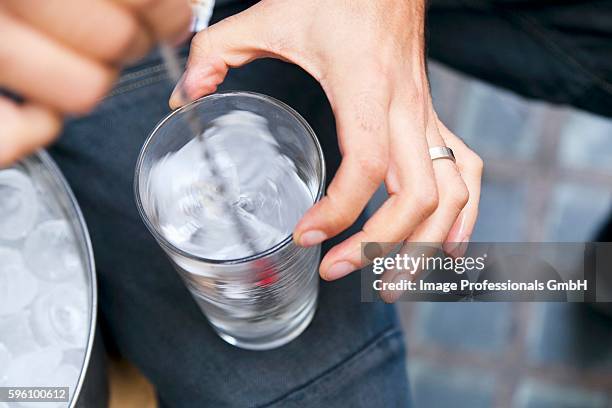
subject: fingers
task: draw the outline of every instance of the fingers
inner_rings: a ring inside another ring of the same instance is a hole
[[[469,199],[469,192],[459,170],[455,162],[449,159],[442,158],[434,160],[429,159],[432,165],[435,177],[434,178],[438,193],[438,206],[431,216],[416,228],[408,238],[411,243],[429,243],[440,245],[447,236],[452,226]],[[438,118],[432,108],[427,116],[432,121],[426,133],[428,148],[439,146],[446,146],[446,141],[441,135]],[[430,157],[428,152],[426,156]]]
[[[6,99],[0,101],[4,121],[0,125],[0,163],[5,164],[49,141],[59,128],[58,114],[82,114],[91,110],[113,84],[119,65],[144,55],[156,40],[174,41],[188,30],[191,13],[188,3],[183,0],[91,0],[85,2],[78,0],[5,0],[0,5],[0,64],[0,87],[7,89],[24,98],[29,104],[16,105]]]
[[[73,51],[53,41],[36,31],[0,12],[0,38],[11,40],[0,41],[0,59],[2,67],[0,71],[0,85],[19,94],[29,101],[47,106],[53,111],[80,113],[88,112],[113,83],[116,72],[109,68],[79,55]]]
[[[195,99],[216,91],[218,85],[224,80],[229,68],[239,67],[258,58],[270,57],[293,62],[318,78],[312,64],[302,57],[305,49],[312,46],[312,42],[302,41],[299,46],[295,37],[303,37],[303,27],[279,22],[280,18],[287,21],[297,20],[301,11],[291,2],[259,2],[242,12],[231,16],[201,31],[193,38],[186,70],[171,96],[169,103],[171,108],[175,109]]]
[[[430,145],[447,145],[453,150],[457,159],[457,165],[446,159],[434,160],[433,165],[439,193],[439,205],[435,212],[413,232],[401,249],[399,254],[406,254],[410,257],[427,257],[434,256],[442,243],[445,252],[455,257],[463,256],[478,214],[478,204],[480,192],[480,181],[482,166],[480,158],[463,144],[460,139],[449,131],[442,123],[438,121],[439,134],[434,133],[432,137],[427,138]],[[385,282],[398,282],[402,280],[415,280],[423,270],[421,268],[415,271],[391,270],[385,271],[381,279]],[[382,300],[388,303],[393,303],[400,298],[403,292],[390,290],[380,292]],[[468,238],[465,242],[452,240],[453,234],[457,235],[468,234]]]
[[[453,161],[448,159],[437,159],[432,162],[435,175],[435,180],[439,194],[438,206],[431,216],[416,228],[408,238],[409,242],[424,243],[429,243],[441,246],[455,222],[468,201],[469,197],[469,193],[465,183],[457,167]],[[438,146],[445,145],[444,141],[438,133],[436,137],[431,138],[428,142],[432,146]]]
[[[251,8],[223,20],[201,31],[193,38],[185,73],[177,85],[170,98],[169,104],[172,110],[202,96],[215,92],[218,86],[224,79],[230,67],[238,67],[264,55],[264,51],[255,37],[261,36],[261,30],[257,29],[260,24],[250,16],[252,12]]]
[[[43,1],[33,0],[4,0],[4,4],[11,13],[16,16],[24,23],[36,28],[39,33],[47,35],[68,48],[78,53],[91,58],[113,63],[121,62],[127,59],[133,60],[143,56],[152,44],[152,40],[133,13],[117,4],[107,0],[89,0],[85,2],[80,0],[47,0]]]
[[[468,191],[455,163],[445,159],[431,161],[429,154],[429,147],[444,146],[445,142],[437,128],[437,119],[432,110],[424,113],[410,107],[409,98],[397,98],[392,103],[389,115],[390,131],[389,167],[385,180],[390,197],[365,225],[362,231],[330,250],[321,263],[321,275],[326,279],[336,279],[362,266],[361,242],[399,242],[408,238],[411,242],[425,242],[441,244],[447,236],[458,216],[468,201]],[[419,126],[418,117],[425,117],[425,128]]]
[[[18,158],[31,152],[42,146],[47,145],[59,131],[61,124],[61,119],[59,115],[53,112],[34,104],[29,104],[19,105],[8,99],[0,96],[0,168],[9,165]]]
[[[409,259],[425,258],[435,256],[439,249],[427,243],[409,242],[404,242],[398,252],[399,257],[406,257]],[[408,281],[413,281],[423,273],[424,267],[421,263],[413,269],[408,270],[395,268],[395,265],[391,268],[384,271],[381,277],[382,282],[387,283],[399,283],[403,280]],[[384,289],[379,292],[381,299],[386,303],[394,303],[405,293],[400,290],[394,290]]]
[[[440,246],[457,220],[459,215],[466,205],[469,199],[469,193],[458,168],[452,160],[446,159],[437,159],[432,162],[435,182],[438,193],[438,205],[431,215],[416,227],[409,236],[399,253],[415,257],[423,256],[425,257],[432,256]],[[426,133],[428,147],[445,146],[446,142],[440,133],[436,116],[432,109],[428,117],[432,118],[435,126],[431,126]],[[409,271],[387,270],[381,279],[386,282],[398,282],[403,279],[408,280],[414,280],[423,271],[419,270]],[[402,291],[381,291],[381,298],[388,303],[395,302],[401,295]]]
[[[455,153],[457,160],[457,165],[469,193],[469,198],[467,203],[448,234],[445,240],[444,248],[445,252],[453,256],[458,257],[463,256],[468,244],[477,220],[481,187],[481,183],[483,168],[483,162],[481,158],[471,150],[455,135],[451,132],[441,123],[439,123],[440,132],[446,143]]]
[[[145,23],[147,28],[152,32],[154,39],[172,44],[185,37],[189,32],[190,25],[192,14],[191,8],[188,1],[182,0],[112,0],[117,3],[130,9],[140,16]]]
[[[374,193],[383,181],[387,170],[389,149],[388,148],[388,122],[386,113],[388,109],[388,97],[385,90],[380,89],[375,91],[353,94],[347,93],[331,99],[336,118],[338,138],[343,157],[342,162],[327,190],[325,197],[307,212],[294,230],[294,239],[299,245],[306,246],[314,245],[341,232],[353,224],[363,210]],[[340,89],[352,89],[347,86],[340,86]]]
[[[404,108],[400,115],[394,103],[388,113],[390,128],[389,167],[384,181],[390,196],[380,209],[370,218],[361,231],[330,250],[323,259],[320,268],[321,276],[325,279],[331,280],[339,278],[362,266],[361,252],[361,242],[401,242],[437,208],[438,197],[432,165],[429,158],[426,140],[422,136],[425,128]]]

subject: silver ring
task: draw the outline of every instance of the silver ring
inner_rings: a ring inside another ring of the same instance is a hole
[[[430,156],[432,161],[438,159],[448,159],[454,161],[452,162],[456,162],[454,153],[451,148],[450,148],[446,146],[437,146],[429,149]]]

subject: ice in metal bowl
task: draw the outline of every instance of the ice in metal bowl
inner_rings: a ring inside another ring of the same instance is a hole
[[[69,187],[58,168],[45,152],[40,152],[9,168],[0,169],[0,387],[35,387],[48,386],[69,388],[69,402],[12,402],[3,404],[8,407],[74,407],[89,363],[95,327],[96,305],[95,271],[90,240],[81,212]]]

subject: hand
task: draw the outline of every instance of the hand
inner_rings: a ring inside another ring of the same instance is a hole
[[[170,100],[171,107],[175,108],[188,101],[181,100],[182,94],[194,99],[215,91],[230,67],[238,67],[260,57],[273,57],[298,64],[320,82],[332,106],[336,118],[338,139],[343,160],[323,199],[311,208],[295,228],[294,239],[299,245],[310,246],[336,235],[353,224],[383,180],[390,197],[358,233],[331,249],[322,260],[320,272],[323,279],[337,279],[361,267],[360,247],[362,242],[400,242],[407,240],[415,242],[446,243],[445,247],[450,254],[460,255],[461,242],[468,241],[477,216],[482,164],[481,159],[439,121],[433,109],[427,80],[423,48],[424,1],[371,0],[335,1],[300,0],[290,1],[264,0],[243,12],[213,25],[194,38],[186,72],[178,85],[184,92],[175,91]],[[454,149],[458,164],[446,159],[431,161],[429,147],[446,145]]]
[[[175,41],[188,34],[191,11],[186,0],[3,0],[0,6],[0,86],[22,96],[27,103],[18,104],[0,95],[0,168],[39,147],[47,144],[58,134],[63,114],[80,114],[88,112],[112,86],[120,65],[144,56],[155,40]]]

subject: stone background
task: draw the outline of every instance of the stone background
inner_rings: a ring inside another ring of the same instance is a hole
[[[399,307],[408,343],[408,367],[415,408],[457,407],[578,408],[612,408],[612,317],[581,304],[537,303],[401,303]],[[431,64],[431,79],[435,105],[442,121],[482,156],[485,162],[485,172],[480,211],[480,219],[472,241],[590,241],[610,214],[612,193],[612,121],[568,108],[555,108],[542,103],[530,102],[512,94],[466,78],[436,64]]]

